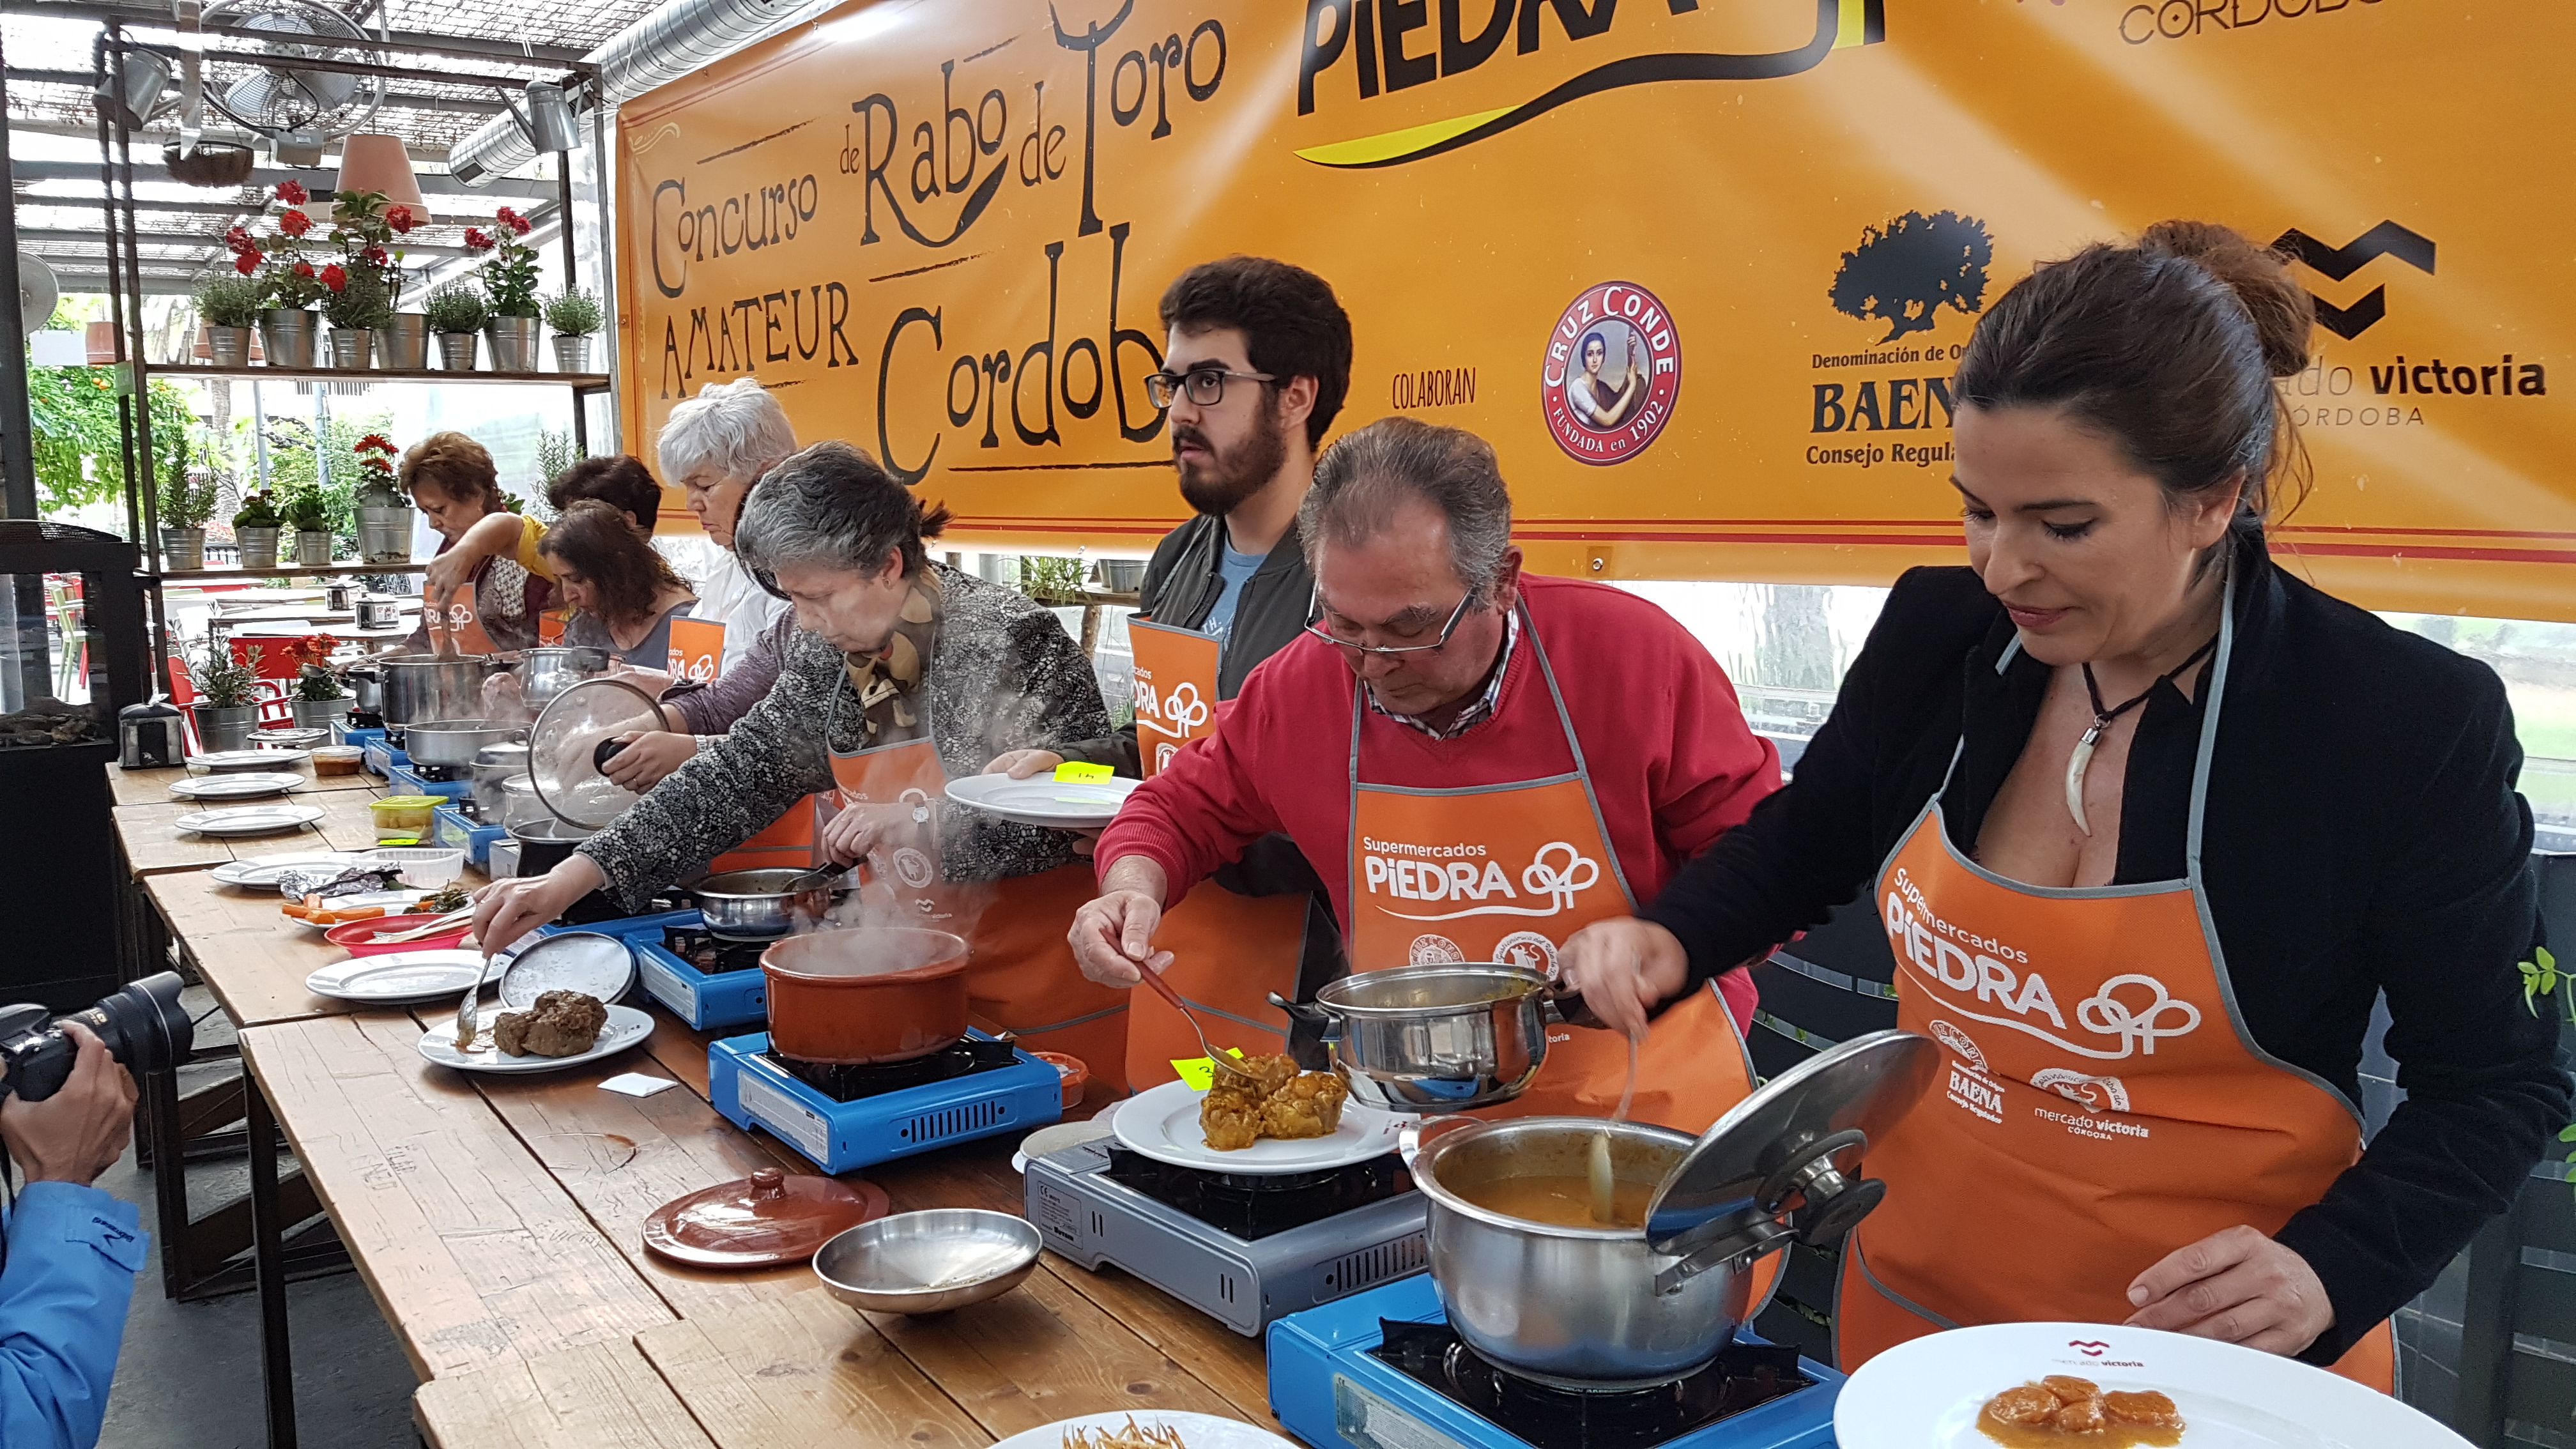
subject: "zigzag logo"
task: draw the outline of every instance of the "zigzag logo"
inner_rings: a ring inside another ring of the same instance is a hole
[[[2384,220],[2341,248],[2332,247],[2294,228],[2285,232],[2272,246],[2336,281],[2346,280],[2367,263],[2382,256],[2392,256],[2429,275],[2435,272],[2436,243],[2391,220]],[[2385,286],[2375,287],[2348,308],[2337,306],[2310,292],[2319,324],[2346,340],[2353,340],[2386,315]]]

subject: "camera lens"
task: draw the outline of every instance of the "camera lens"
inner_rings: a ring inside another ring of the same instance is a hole
[[[95,1007],[64,1019],[79,1022],[94,1032],[120,1063],[137,1076],[165,1070],[193,1048],[193,1025],[179,998],[184,984],[177,972],[162,972],[130,984],[101,1000]]]

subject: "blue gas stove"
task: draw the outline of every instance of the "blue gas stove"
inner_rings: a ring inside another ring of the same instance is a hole
[[[740,1127],[761,1126],[833,1175],[957,1143],[1036,1129],[1060,1119],[1063,1079],[1053,1066],[984,1033],[973,1029],[950,1047],[908,1061],[870,1066],[836,1066],[777,1057],[765,1032],[720,1039],[709,1048],[709,1096],[717,1111]]]

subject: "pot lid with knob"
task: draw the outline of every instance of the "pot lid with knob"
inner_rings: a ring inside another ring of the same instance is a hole
[[[603,771],[605,759],[617,751],[616,737],[630,731],[653,731],[665,727],[658,706],[644,690],[615,677],[596,677],[571,684],[547,704],[530,729],[528,763],[539,799],[557,819],[593,830],[611,824],[641,797],[608,779]]]
[[[697,1267],[749,1268],[807,1261],[823,1244],[843,1231],[884,1216],[890,1205],[885,1189],[864,1180],[848,1183],[831,1178],[762,1167],[748,1176],[693,1192],[656,1208],[644,1224],[644,1245],[658,1256]]]

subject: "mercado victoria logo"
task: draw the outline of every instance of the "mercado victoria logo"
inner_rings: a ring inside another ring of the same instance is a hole
[[[1306,0],[1298,85],[1298,115],[1315,114],[1319,96],[1339,90],[1363,105],[1413,88],[1429,86],[1491,63],[1506,64],[1612,35],[1621,0]],[[1692,81],[1755,81],[1789,77],[1815,68],[1831,51],[1885,40],[1884,0],[1813,0],[1816,24],[1809,40],[1794,49],[1756,54],[1668,51],[1599,58],[1595,64],[1551,85],[1533,70],[1530,94],[1513,104],[1464,113],[1299,150],[1296,155],[1312,163],[1339,168],[1387,167],[1425,159],[1486,140],[1585,97],[1626,87]],[[1675,17],[1697,12],[1702,0],[1660,0]],[[1631,25],[1638,9],[1656,0],[1628,0]],[[1506,40],[1512,57],[1500,60]]]
[[[1929,339],[1945,311],[1974,316],[1985,300],[1995,247],[1984,222],[1949,210],[1905,212],[1881,226],[1867,226],[1855,248],[1844,253],[1825,295],[1837,313],[1887,328],[1872,346],[1846,354],[1814,353],[1811,365],[1817,370],[1900,368],[1898,376],[1849,378],[1811,383],[1810,433],[1907,433],[1949,428],[1953,407],[1949,367],[1963,351],[1963,343],[1944,346]],[[1892,462],[1924,468],[1950,460],[1951,445],[1872,440],[1845,445],[1812,445],[1805,456],[1811,465],[1866,468]]]
[[[2359,368],[2328,354],[2329,342],[2306,370],[2282,382],[2292,423],[2300,428],[2344,430],[2425,425],[2425,408],[2489,407],[2510,400],[2546,397],[2546,365],[2507,353],[2478,356],[2414,356],[2386,353],[2359,358]],[[2274,242],[2274,249],[2333,282],[2344,282],[2383,258],[2430,277],[2436,275],[2436,241],[2392,220],[2383,220],[2339,248],[2293,227]],[[2357,341],[2389,316],[2388,287],[2384,281],[2342,306],[2313,291],[2309,293],[2320,332],[2348,342]],[[2445,403],[2446,398],[2479,398],[2476,404]]]

